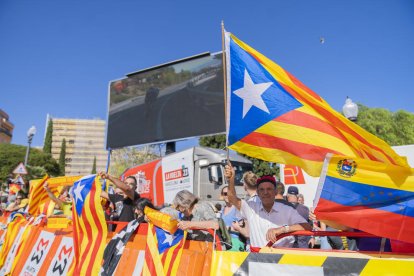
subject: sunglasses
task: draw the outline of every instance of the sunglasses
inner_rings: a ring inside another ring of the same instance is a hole
[[[223,196],[227,196],[229,194],[227,192],[223,192],[222,194]]]
[[[18,197],[15,199],[20,199],[21,201],[22,197]]]

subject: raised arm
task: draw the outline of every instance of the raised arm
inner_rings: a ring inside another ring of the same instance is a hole
[[[62,211],[63,209],[63,201],[62,201],[53,194],[53,193],[48,186],[48,182],[46,181],[43,185],[43,187],[47,193],[50,199],[56,203],[59,207]]]
[[[102,179],[106,179],[110,180],[113,184],[124,192],[129,198],[133,200],[135,199],[134,197],[135,187],[131,187],[131,186],[126,184],[119,179],[108,174],[104,172],[100,172],[99,174]],[[100,195],[105,198],[105,195],[103,194]]]
[[[233,205],[239,210],[241,209],[241,199],[237,197],[236,191],[235,188],[235,173],[233,168],[230,162],[229,161],[225,167],[225,175],[227,179],[229,184],[228,187],[228,196],[229,202]]]

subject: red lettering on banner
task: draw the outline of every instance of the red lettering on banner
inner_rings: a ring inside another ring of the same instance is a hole
[[[182,169],[178,169],[178,170],[167,172],[165,174],[165,179],[166,181],[171,180],[178,179],[176,178],[181,178],[183,176],[182,173]]]
[[[37,246],[36,250],[39,251],[41,247],[42,249],[46,248],[49,242],[49,240],[44,241],[42,237],[42,240],[41,238]]]
[[[60,252],[59,253],[58,258],[61,262],[62,256],[62,254],[66,256],[69,256],[72,252],[73,247],[66,248],[66,246],[63,246]]]

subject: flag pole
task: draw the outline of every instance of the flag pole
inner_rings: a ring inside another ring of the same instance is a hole
[[[108,150],[107,161],[106,167],[106,171],[104,171],[108,174],[109,173],[110,163],[111,158],[112,150],[111,148],[106,149]],[[108,185],[106,185],[106,179],[104,179],[103,188],[107,193],[108,191]]]
[[[228,128],[227,107],[227,73],[226,58],[225,39],[225,35],[224,22],[222,19],[221,23],[222,39],[222,55],[223,73],[223,77],[224,87],[223,91],[224,95],[224,112],[225,116],[226,136],[226,152],[227,162],[229,162],[229,157],[228,140],[227,138],[228,134]]]

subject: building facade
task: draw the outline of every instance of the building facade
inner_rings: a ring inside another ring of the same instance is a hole
[[[14,126],[9,120],[9,116],[7,113],[0,109],[0,143],[11,143],[13,132]]]
[[[98,172],[106,169],[107,157],[107,152],[105,148],[105,126],[106,122],[102,120],[69,119],[48,117],[48,120],[53,120],[52,145],[51,149],[53,158],[59,160],[63,138],[66,140],[65,175],[86,175],[91,174],[93,165],[94,158],[96,157],[96,171]]]

